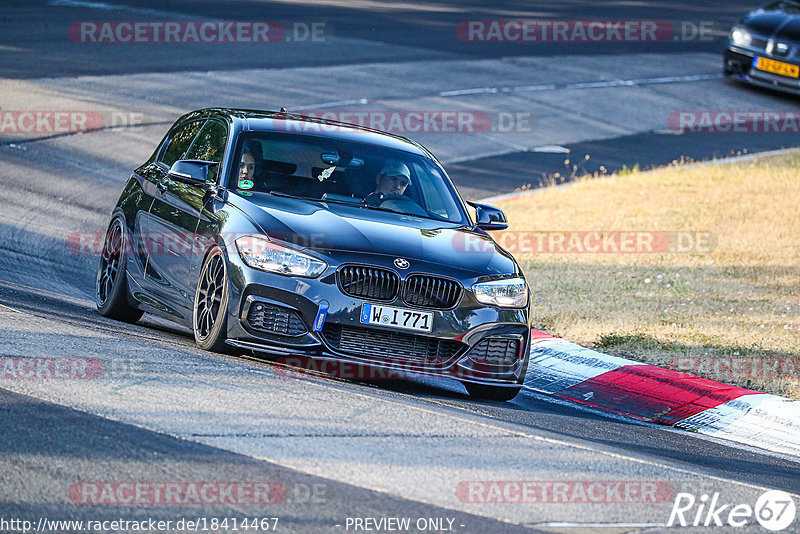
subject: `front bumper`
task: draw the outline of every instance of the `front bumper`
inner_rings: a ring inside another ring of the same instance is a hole
[[[250,268],[236,255],[230,254],[229,262],[228,344],[241,348],[277,356],[307,356],[319,360],[342,362],[387,371],[368,375],[379,378],[401,378],[406,375],[454,378],[463,382],[515,387],[522,383],[527,367],[530,338],[530,315],[527,308],[513,309],[489,306],[476,302],[470,291],[463,290],[460,302],[452,309],[415,308],[397,300],[383,304],[389,306],[433,312],[432,332],[423,334],[360,323],[361,305],[367,301],[344,294],[337,285],[336,267],[329,267],[320,277],[313,279],[282,276]],[[390,269],[373,255],[368,264]],[[461,280],[463,287],[470,287],[474,280]]]
[[[781,91],[793,94],[800,94],[800,79],[770,73],[753,68],[754,58],[758,56],[796,65],[800,65],[797,61],[781,57],[775,57],[765,53],[732,45],[724,52],[724,73],[728,78],[757,86]]]

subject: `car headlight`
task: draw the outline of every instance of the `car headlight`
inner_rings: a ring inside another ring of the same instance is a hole
[[[741,26],[734,26],[731,31],[730,36],[730,40],[733,44],[744,46],[749,46],[752,42],[752,35],[748,30]]]
[[[253,236],[244,236],[234,240],[240,255],[246,264],[253,268],[284,275],[310,277],[317,277],[328,267],[325,262],[290,248],[272,242],[265,238]]]
[[[477,300],[482,303],[486,304],[490,304],[502,307],[517,308],[526,307],[528,298],[528,289],[525,280],[516,276],[515,278],[496,280],[485,282],[480,282],[473,285],[472,290]]]

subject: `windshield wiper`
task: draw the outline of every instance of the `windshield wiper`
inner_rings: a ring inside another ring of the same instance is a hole
[[[274,196],[303,200],[307,200],[322,203],[336,203],[344,205],[357,206],[362,206],[359,204],[342,200],[326,198],[326,199],[293,195],[277,191],[270,191],[269,194]]]
[[[331,202],[356,207],[381,211],[404,215],[410,215],[405,213],[396,211],[388,208],[384,208],[376,206],[371,206],[366,204],[349,202],[335,199],[323,199],[311,197],[307,197],[292,195],[277,191],[269,191],[271,195],[288,198],[313,201],[323,203]]]
[[[406,213],[386,208],[364,204],[363,203],[358,205],[358,207],[365,209],[375,210],[404,215],[411,215]]]
[[[275,196],[303,200],[307,200],[322,203],[337,203],[337,204],[385,212],[412,217],[426,219],[441,222],[452,222],[448,220],[428,214],[426,216],[398,211],[392,209],[369,205],[362,203],[356,203],[335,199],[323,199],[312,197],[308,197],[292,195],[278,191],[270,191],[269,194]]]
[[[359,207],[366,209],[382,211],[421,219],[425,219],[434,221],[439,222],[451,222],[451,221],[429,214],[425,215],[421,215],[413,213],[409,213],[395,210],[389,208],[385,208],[377,206],[373,206],[365,204],[361,204]]]
[[[293,195],[287,193],[271,190],[273,191],[268,191],[270,195],[282,197],[286,198],[290,198],[306,200],[319,200],[312,197],[305,197]]]

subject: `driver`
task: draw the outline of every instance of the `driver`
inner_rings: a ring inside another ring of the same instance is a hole
[[[378,206],[383,202],[385,195],[403,195],[406,189],[411,184],[410,172],[408,168],[404,163],[394,160],[388,160],[376,177],[376,189],[363,200],[365,204],[371,206]]]

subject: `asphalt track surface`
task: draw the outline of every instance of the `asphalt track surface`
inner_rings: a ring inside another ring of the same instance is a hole
[[[557,173],[568,178],[581,172],[663,163],[796,145],[796,134],[672,134],[666,120],[675,110],[793,110],[795,98],[733,85],[719,79],[721,40],[586,44],[461,43],[454,34],[461,20],[502,18],[599,19],[662,19],[711,23],[720,36],[752,4],[744,2],[605,2],[404,3],[330,2],[128,2],[124,3],[34,2],[3,8],[0,38],[1,110],[86,110],[101,113],[106,123],[93,134],[2,132],[0,140],[0,355],[7,357],[77,357],[101,360],[105,372],[95,379],[70,380],[2,379],[0,383],[0,518],[59,519],[277,517],[284,532],[344,532],[349,517],[449,518],[458,532],[575,531],[663,531],[676,493],[720,494],[721,503],[753,503],[766,488],[800,494],[800,466],[795,459],[608,416],[524,392],[514,402],[498,404],[470,401],[459,384],[442,381],[364,382],[290,373],[268,362],[199,351],[185,330],[151,317],[131,326],[102,318],[93,311],[95,255],[71,252],[66,243],[78,233],[103,232],[111,209],[130,170],[146,158],[173,119],[187,110],[210,105],[343,111],[478,110],[491,117],[528,112],[529,124],[514,129],[411,135],[438,154],[465,195],[479,198],[534,184]],[[331,33],[324,43],[281,42],[266,51],[253,45],[94,45],[67,40],[68,24],[84,20],[198,20],[219,19],[324,23]],[[278,482],[288,490],[285,501],[272,505],[99,505],[78,503],[68,491],[75,483],[98,482]],[[456,491],[465,481],[640,481],[667,484],[672,494],[655,502],[540,503],[510,504],[471,502]]]

